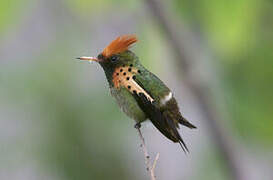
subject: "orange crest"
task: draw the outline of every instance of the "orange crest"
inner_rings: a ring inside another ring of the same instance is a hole
[[[129,49],[131,45],[138,41],[135,35],[123,35],[121,36],[120,36],[114,40],[103,50],[102,55],[106,57],[109,57],[114,54],[120,53]]]

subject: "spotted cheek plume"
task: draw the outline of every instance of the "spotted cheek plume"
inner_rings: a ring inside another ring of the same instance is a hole
[[[116,69],[113,74],[113,83],[116,89],[117,88],[124,87],[133,94],[136,93],[136,94],[143,93],[151,103],[152,102],[155,100],[140,86],[139,86],[135,80],[136,76],[134,76],[138,73],[142,73],[140,71],[135,68],[129,67],[119,67],[121,68],[116,68]]]

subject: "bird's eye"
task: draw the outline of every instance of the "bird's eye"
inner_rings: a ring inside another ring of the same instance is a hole
[[[113,56],[110,58],[112,62],[116,62],[118,60],[118,56]]]
[[[99,59],[103,59],[103,55],[101,54],[99,54],[97,58]]]

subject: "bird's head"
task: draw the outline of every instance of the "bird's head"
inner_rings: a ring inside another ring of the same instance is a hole
[[[103,68],[106,73],[111,73],[117,68],[123,66],[132,66],[136,65],[137,62],[138,64],[138,59],[134,53],[129,50],[129,49],[132,45],[138,41],[135,35],[122,35],[117,38],[110,43],[96,58],[94,57],[88,57],[84,56],[77,59],[79,59],[85,61],[94,61],[99,63]]]

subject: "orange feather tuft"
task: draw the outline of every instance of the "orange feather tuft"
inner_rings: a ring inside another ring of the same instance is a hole
[[[131,45],[138,41],[135,35],[123,35],[121,36],[120,36],[114,40],[103,50],[102,55],[106,57],[110,57],[111,55],[123,52],[129,49]]]

